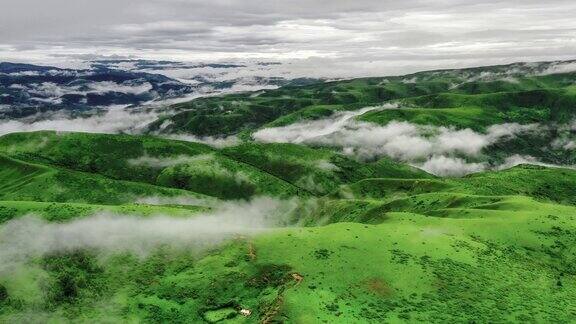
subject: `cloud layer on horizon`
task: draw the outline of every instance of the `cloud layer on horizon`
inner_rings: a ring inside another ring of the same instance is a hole
[[[576,22],[573,18],[576,3],[567,0],[539,1],[486,0],[479,2],[449,0],[432,2],[419,0],[397,1],[369,1],[323,0],[269,1],[217,0],[208,2],[193,0],[106,0],[96,1],[80,0],[71,2],[64,0],[6,0],[3,6],[3,18],[0,22],[0,60],[41,60],[73,57],[96,58],[102,55],[182,60],[208,60],[261,59],[287,61],[293,73],[334,76],[344,76],[395,74],[430,68],[464,66],[530,60],[559,59],[573,57],[576,47]]]

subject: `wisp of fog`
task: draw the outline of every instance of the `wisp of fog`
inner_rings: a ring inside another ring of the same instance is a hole
[[[79,117],[72,117],[64,112],[60,112],[52,114],[38,115],[27,118],[12,120],[4,120],[0,121],[0,136],[6,134],[17,132],[28,132],[44,130],[69,131],[96,133],[101,133],[138,132],[147,125],[157,119],[160,114],[158,111],[147,111],[141,110],[135,111],[131,111],[122,107],[113,107],[102,113],[89,116]]]
[[[468,129],[457,129],[427,125],[418,125],[403,121],[393,121],[383,126],[368,122],[359,121],[355,118],[370,110],[385,109],[403,109],[393,105],[381,107],[371,107],[356,111],[348,111],[338,112],[329,117],[317,120],[300,122],[286,126],[262,129],[253,134],[254,139],[261,142],[281,142],[336,147],[342,149],[343,153],[354,156],[362,160],[373,160],[385,156],[407,163],[439,176],[459,176],[487,169],[488,165],[482,161],[470,162],[461,157],[479,158],[483,149],[501,140],[513,138],[520,134],[541,131],[541,126],[537,124],[524,125],[512,123],[489,126],[484,134]]]
[[[224,202],[212,211],[189,218],[181,218],[162,215],[147,217],[140,217],[103,213],[77,219],[64,223],[53,223],[31,215],[12,220],[4,224],[0,229],[0,272],[9,270],[14,266],[32,258],[60,252],[67,252],[83,249],[94,249],[103,253],[130,252],[144,256],[159,245],[167,245],[201,251],[225,240],[239,236],[251,235],[287,225],[291,216],[298,207],[298,200],[280,200],[264,197],[247,202]]]

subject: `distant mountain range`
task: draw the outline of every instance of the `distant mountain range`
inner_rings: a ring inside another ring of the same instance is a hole
[[[41,112],[61,110],[69,110],[80,111],[117,105],[134,106],[168,99],[185,98],[229,91],[268,89],[292,83],[311,82],[306,79],[291,80],[282,77],[262,76],[267,66],[280,63],[254,63],[249,66],[240,64],[194,64],[166,61],[132,60],[117,60],[101,61],[84,62],[87,67],[77,68],[65,68],[6,62],[0,63],[0,118],[13,118],[24,117]],[[251,75],[250,69],[262,72],[258,75]]]

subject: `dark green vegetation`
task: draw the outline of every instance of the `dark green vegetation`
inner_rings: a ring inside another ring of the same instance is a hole
[[[385,124],[393,120],[404,120],[426,125],[447,126],[455,126],[459,128],[469,128],[480,131],[493,124],[512,123],[528,124],[533,123],[567,123],[573,120],[574,114],[573,109],[576,105],[576,93],[572,85],[563,89],[559,84],[560,88],[548,88],[535,90],[473,94],[444,93],[408,98],[400,102],[408,107],[403,110],[395,110],[375,112],[370,112],[359,118],[362,120]],[[575,76],[566,76],[569,81]]]
[[[119,199],[130,194],[142,196],[151,195],[155,192],[145,188],[156,188],[162,193],[185,194],[203,197],[200,194],[226,199],[250,198],[255,195],[267,195],[285,197],[324,194],[333,191],[341,184],[354,182],[364,178],[391,177],[412,178],[430,176],[422,171],[385,159],[372,164],[363,164],[328,150],[318,150],[291,144],[267,144],[247,143],[239,146],[218,150],[202,144],[161,139],[147,136],[114,135],[44,132],[10,134],[0,138],[0,151],[7,166],[0,175],[6,173],[6,177],[24,179],[26,186],[17,189],[27,192],[37,190],[31,200],[44,201],[61,201],[56,197],[42,198],[52,192],[33,181],[39,177],[53,176],[55,181],[66,182],[66,186],[73,186],[74,190],[94,190],[93,196],[98,194],[98,187],[103,186],[102,191],[113,191],[115,186],[125,186],[115,198],[114,203],[128,201]],[[14,199],[15,192],[7,179],[5,183],[7,198]],[[105,202],[95,197],[86,200],[97,203]],[[90,186],[83,185],[81,181],[90,181]],[[77,195],[91,195],[77,191]]]
[[[183,156],[211,155],[234,166],[241,165],[252,172],[245,177],[255,192],[273,195],[289,188],[302,197],[316,197],[314,208],[295,219],[303,228],[277,230],[251,238],[241,238],[199,255],[166,246],[143,258],[124,253],[103,257],[94,249],[44,255],[0,276],[2,321],[90,320],[120,322],[132,320],[152,322],[216,322],[220,321],[249,322],[280,320],[295,322],[467,321],[570,321],[576,314],[570,312],[571,302],[576,297],[575,266],[576,203],[572,189],[576,187],[576,171],[522,165],[506,171],[484,173],[459,179],[441,179],[386,160],[371,164],[357,162],[329,151],[284,144],[249,144],[218,150],[195,144],[146,137],[40,132],[5,136],[0,139],[3,186],[0,219],[4,222],[32,212],[56,223],[102,211],[143,216],[161,214],[189,218],[203,208],[179,205],[155,206],[134,203],[137,197],[182,195],[211,200],[217,199],[154,180],[168,169],[180,167],[193,170],[211,166],[202,159],[184,159]],[[139,155],[150,157],[179,157],[179,164],[155,168],[131,165],[127,161]],[[114,146],[129,140],[131,149],[114,151]],[[246,318],[238,313],[243,307],[253,313]],[[274,179],[258,182],[250,179]]]
[[[287,86],[279,89],[262,91],[256,94],[234,94],[216,97],[202,98],[173,106],[180,113],[157,121],[151,125],[150,130],[172,133],[184,132],[199,135],[228,135],[256,129],[262,126],[283,126],[304,119],[316,119],[328,116],[339,110],[352,110],[389,101],[396,101],[412,109],[406,111],[388,110],[369,113],[359,119],[381,123],[386,123],[392,120],[406,120],[417,123],[462,128],[470,127],[477,130],[493,124],[507,122],[525,123],[544,122],[569,122],[574,115],[573,109],[576,104],[576,73],[541,74],[552,63],[542,63],[535,65],[520,64],[466,69],[423,72],[405,76],[357,79],[316,84],[304,86]]]
[[[101,211],[143,217],[159,215],[191,219],[226,200],[242,200],[264,195],[282,199],[298,197],[302,205],[293,216],[294,223],[301,226],[275,229],[253,236],[242,236],[202,251],[162,245],[146,256],[86,249],[59,251],[35,256],[0,273],[0,322],[45,322],[262,323],[503,322],[571,323],[576,319],[576,170],[523,165],[502,171],[483,172],[461,178],[441,179],[386,158],[367,164],[325,149],[291,144],[264,144],[249,142],[219,150],[205,145],[145,136],[39,132],[0,136],[0,222],[7,224],[31,212],[57,225]],[[173,117],[172,131],[189,130],[197,135],[247,133],[265,125],[279,126],[330,115],[337,110],[354,109],[396,98],[411,108],[368,112],[359,118],[384,124],[391,120],[482,130],[495,123],[567,123],[573,115],[573,75],[526,76],[526,70],[514,76],[516,81],[481,80],[462,82],[483,72],[504,73],[508,66],[473,70],[429,72],[403,77],[355,80],[267,91],[257,97],[246,94],[201,99],[179,106],[184,112]],[[507,151],[533,152],[537,143],[524,138],[492,147],[494,158]],[[550,156],[570,160],[570,153],[549,152]],[[146,204],[145,196],[165,203],[157,206]],[[248,317],[241,314],[242,309],[252,312]],[[0,231],[0,257],[3,247]]]
[[[301,86],[289,86],[257,93],[235,94],[217,97],[202,98],[173,106],[177,112],[174,116],[164,117],[149,126],[150,133],[189,133],[201,136],[218,136],[235,134],[248,140],[253,132],[264,127],[276,127],[289,125],[301,121],[325,118],[339,111],[351,110],[388,103],[398,105],[398,109],[373,110],[358,116],[357,120],[385,125],[392,121],[406,121],[414,124],[439,126],[461,129],[468,128],[478,132],[485,132],[490,125],[506,123],[535,124],[542,126],[539,131],[522,134],[504,143],[487,147],[484,151],[489,158],[487,162],[499,164],[507,156],[515,154],[532,156],[546,163],[568,165],[576,163],[576,153],[564,150],[562,145],[554,146],[549,145],[560,137],[573,142],[576,138],[574,130],[566,128],[576,117],[576,72],[552,74],[545,73],[555,63],[519,64],[455,70],[445,70],[416,73],[408,76],[356,79]]]

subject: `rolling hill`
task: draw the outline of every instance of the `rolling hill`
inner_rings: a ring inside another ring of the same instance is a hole
[[[408,76],[348,80],[199,99],[172,107],[181,112],[153,123],[145,135],[99,134],[46,131],[8,134],[0,137],[0,290],[0,322],[302,323],[523,322],[571,323],[576,317],[576,213],[574,152],[570,145],[575,110],[574,73],[550,73],[559,62],[416,73]],[[458,177],[443,177],[423,171],[419,161],[440,156],[484,166],[471,174]],[[397,152],[409,153],[429,142],[429,151],[408,161],[385,150],[368,158],[358,155],[358,148],[387,146],[378,139],[401,135]],[[238,136],[242,141],[226,148],[162,137],[182,133],[204,136]],[[538,158],[503,164],[513,154]],[[261,141],[264,130],[282,140]],[[463,146],[451,140],[467,136]],[[365,128],[377,131],[355,136]],[[462,150],[476,144],[477,151]],[[510,133],[511,128],[531,131]]]

